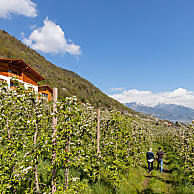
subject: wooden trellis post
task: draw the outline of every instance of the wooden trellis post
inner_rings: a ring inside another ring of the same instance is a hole
[[[99,159],[100,147],[99,149],[100,141],[100,109],[98,108],[97,122],[97,159]]]
[[[39,192],[39,184],[38,177],[37,162],[37,152],[36,141],[37,139],[38,127],[36,122],[36,130],[34,136],[34,145],[36,154],[35,157],[35,175],[36,187],[36,191]]]
[[[55,180],[56,176],[55,161],[56,157],[56,139],[57,127],[56,129],[57,122],[57,118],[58,117],[54,116],[52,122],[53,133],[52,136],[52,194],[54,194],[56,191],[56,184]],[[56,88],[54,88],[53,91],[53,113],[56,113],[57,111],[56,105],[58,93],[58,89]]]
[[[65,169],[65,189],[67,189],[68,185],[68,179],[69,173],[69,169],[68,165]],[[70,139],[71,141],[70,133],[67,138],[67,142],[65,148],[66,151],[69,152],[70,152]],[[67,162],[69,166],[69,158],[67,161]]]

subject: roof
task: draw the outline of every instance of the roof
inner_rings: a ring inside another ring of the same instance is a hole
[[[52,92],[50,93],[53,93],[53,90],[50,86],[46,85],[41,85],[37,87],[40,88],[40,89],[44,87],[45,87]]]
[[[38,73],[27,64],[21,59],[16,59],[4,58],[0,58],[0,62],[5,62],[13,65],[18,66],[22,68],[26,68],[24,69],[28,71],[31,73],[36,77],[38,81],[45,80],[45,78],[44,78]]]

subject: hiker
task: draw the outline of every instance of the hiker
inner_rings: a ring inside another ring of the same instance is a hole
[[[150,148],[150,150],[146,153],[147,163],[148,161],[148,166],[149,174],[153,169],[153,162],[155,159],[153,151],[152,153],[152,148]]]
[[[156,155],[157,155],[157,162],[158,160],[157,168],[158,172],[160,167],[160,170],[161,174],[163,170],[163,158],[164,154],[161,150],[161,147],[158,148],[159,150]]]

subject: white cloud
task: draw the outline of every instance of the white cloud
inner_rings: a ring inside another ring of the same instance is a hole
[[[28,38],[24,38],[23,41],[29,46],[36,50],[43,51],[41,52],[48,53],[56,54],[63,53],[69,53],[72,55],[80,55],[81,53],[80,46],[73,43],[71,41],[69,44],[65,38],[64,33],[60,26],[51,21],[46,18],[44,21],[44,25],[32,31],[31,35]]]
[[[33,25],[32,26],[31,24],[30,29],[33,30],[37,28],[37,25],[35,24]]]
[[[21,37],[24,38],[25,37],[25,33],[23,32],[21,32]]]
[[[10,16],[11,14],[15,14],[22,15],[29,17],[36,17],[37,15],[36,4],[30,0],[0,0],[0,17],[5,18],[11,17]]]
[[[114,94],[109,96],[121,102],[122,103],[126,103],[135,102],[143,104],[149,106],[153,106],[159,104],[157,103],[175,104],[182,105],[188,107],[194,108],[194,92],[190,91],[187,90],[182,88],[178,88],[171,92],[166,92],[154,93],[150,91],[142,91],[134,89],[133,89],[126,91],[126,90],[119,94]]]
[[[122,88],[112,88],[111,91],[123,91],[125,89],[121,87]]]

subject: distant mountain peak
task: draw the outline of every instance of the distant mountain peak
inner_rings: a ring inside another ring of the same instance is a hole
[[[146,114],[153,115],[157,118],[166,119],[174,122],[178,121],[185,122],[191,122],[193,119],[194,121],[194,109],[180,105],[175,104],[171,104],[163,103],[159,102],[157,105],[153,106],[149,106],[140,104],[136,102],[133,102],[129,103],[125,103],[126,106],[138,112],[140,112]]]

